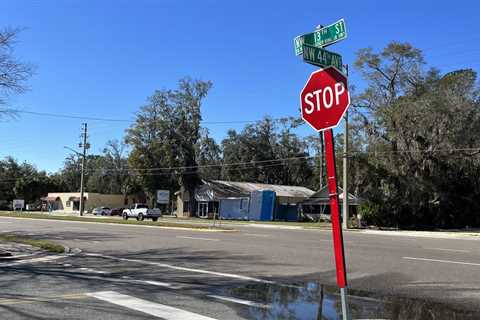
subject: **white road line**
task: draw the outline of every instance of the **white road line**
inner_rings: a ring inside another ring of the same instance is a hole
[[[63,255],[53,255],[51,256],[40,257],[38,258],[26,259],[19,261],[14,262],[5,264],[1,264],[2,267],[9,266],[14,266],[18,265],[34,263],[43,262],[47,262],[67,257]]]
[[[413,257],[402,257],[403,259],[412,260],[424,261],[435,262],[448,263],[452,264],[469,265],[476,266],[480,266],[480,263],[475,263],[459,261],[444,260],[436,259],[419,258]]]
[[[86,295],[123,307],[141,312],[160,318],[167,320],[215,320],[215,319],[184,310],[137,298],[126,295],[113,291],[104,291],[102,292],[87,293]]]
[[[186,239],[195,240],[213,241],[219,241],[219,239],[205,238],[197,237],[181,236],[176,236],[176,238]]]
[[[363,278],[371,276],[373,274],[368,273],[358,272],[353,272],[347,275],[348,280],[351,280]]]
[[[152,285],[166,287],[173,289],[182,289],[183,287],[184,286],[176,285],[172,284],[158,281],[148,280],[132,280],[130,281],[135,281]]]
[[[423,249],[432,250],[447,251],[454,252],[458,252],[467,253],[471,251],[467,250],[453,249],[441,248],[425,248]]]
[[[120,278],[108,277],[104,277],[93,275],[85,275],[84,277],[89,279],[110,282],[124,283],[137,284],[146,284],[156,286],[165,287],[171,289],[181,289],[185,287],[183,286],[164,282],[149,280],[137,279],[133,279],[128,277],[126,278],[124,277]]]
[[[271,306],[267,304],[264,304],[251,301],[247,300],[240,299],[231,297],[220,296],[216,295],[208,295],[208,297],[209,297],[220,300],[231,302],[244,305],[260,308],[270,308]]]
[[[135,259],[121,258],[113,256],[105,255],[94,253],[85,253],[86,256],[90,256],[103,258],[121,261],[131,262],[150,265],[177,270],[197,273],[206,274],[223,277],[231,278],[248,281],[264,283],[271,284],[277,284],[276,282],[257,278],[246,276],[234,274],[198,269],[183,267],[150,261]]]
[[[10,256],[3,257],[0,259],[5,260],[9,260],[21,258],[32,256],[38,255],[35,253],[33,254],[22,254]]]
[[[83,268],[73,269],[72,272],[79,271],[88,273],[103,274],[110,274],[110,272],[106,271],[93,269],[89,268],[81,267]]]
[[[259,237],[270,237],[270,235],[260,234],[246,233],[242,235],[248,236]]]

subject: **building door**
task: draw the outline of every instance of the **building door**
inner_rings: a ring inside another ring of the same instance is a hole
[[[208,202],[199,202],[198,204],[198,208],[197,212],[198,216],[204,218],[208,217]]]

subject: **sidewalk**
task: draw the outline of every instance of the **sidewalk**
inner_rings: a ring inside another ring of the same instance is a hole
[[[215,225],[237,226],[242,227],[253,227],[262,228],[279,229],[300,230],[307,229],[331,229],[331,224],[329,223],[296,222],[274,221],[258,221],[236,220],[217,220],[215,221]],[[183,223],[187,222],[195,224],[208,225],[213,225],[213,219],[189,218],[177,218],[174,216],[163,216],[160,220],[164,221],[168,221],[174,223]]]

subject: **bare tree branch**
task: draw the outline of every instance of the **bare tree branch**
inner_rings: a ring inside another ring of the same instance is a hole
[[[6,105],[9,95],[15,93],[19,94],[28,90],[27,81],[33,74],[34,67],[30,64],[19,61],[14,55],[13,49],[17,35],[20,31],[20,29],[4,28],[6,29],[0,30],[0,105]],[[9,114],[13,111],[5,109],[0,112],[0,116]]]

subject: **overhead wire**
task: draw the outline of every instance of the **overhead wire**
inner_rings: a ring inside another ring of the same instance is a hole
[[[48,117],[65,118],[82,120],[99,121],[112,122],[135,123],[136,119],[131,119],[109,118],[101,117],[85,116],[69,114],[55,113],[42,112],[30,111],[18,109],[9,109],[7,110],[16,113],[31,114],[29,115],[44,116]],[[258,120],[241,120],[219,121],[201,121],[202,124],[208,124],[212,125],[221,124],[234,124],[255,123],[263,121],[263,119]],[[284,116],[286,117],[273,118],[269,118],[273,121],[278,121],[286,119],[292,117],[297,118],[293,116]]]
[[[135,176],[162,176],[176,174],[173,170],[178,170],[183,169],[192,171],[185,171],[180,173],[181,175],[198,174],[198,171],[194,171],[191,169],[202,169],[216,167],[220,168],[245,165],[247,167],[236,167],[232,170],[250,170],[260,168],[264,168],[288,165],[288,161],[303,159],[317,159],[318,155],[313,156],[293,157],[290,158],[274,159],[250,162],[239,162],[223,164],[200,165],[196,166],[170,167],[157,168],[139,169],[132,168],[128,169],[116,169],[112,170],[106,169],[90,170],[86,170],[87,173],[102,172],[118,172],[125,175],[132,174],[132,169]],[[472,148],[457,148],[430,150],[408,150],[386,151],[365,151],[357,150],[348,152],[346,157],[356,154],[373,154],[376,156],[380,156],[410,153],[420,153],[461,152],[477,152],[480,157],[480,147]],[[14,182],[18,180],[27,178],[37,175],[28,175],[17,178],[5,179],[0,179],[0,183]],[[336,156],[344,156],[344,152],[336,152]],[[166,172],[152,172],[152,170],[170,170]],[[458,157],[458,154],[452,154],[451,156]],[[277,163],[272,163],[268,164],[268,162],[279,162]]]

